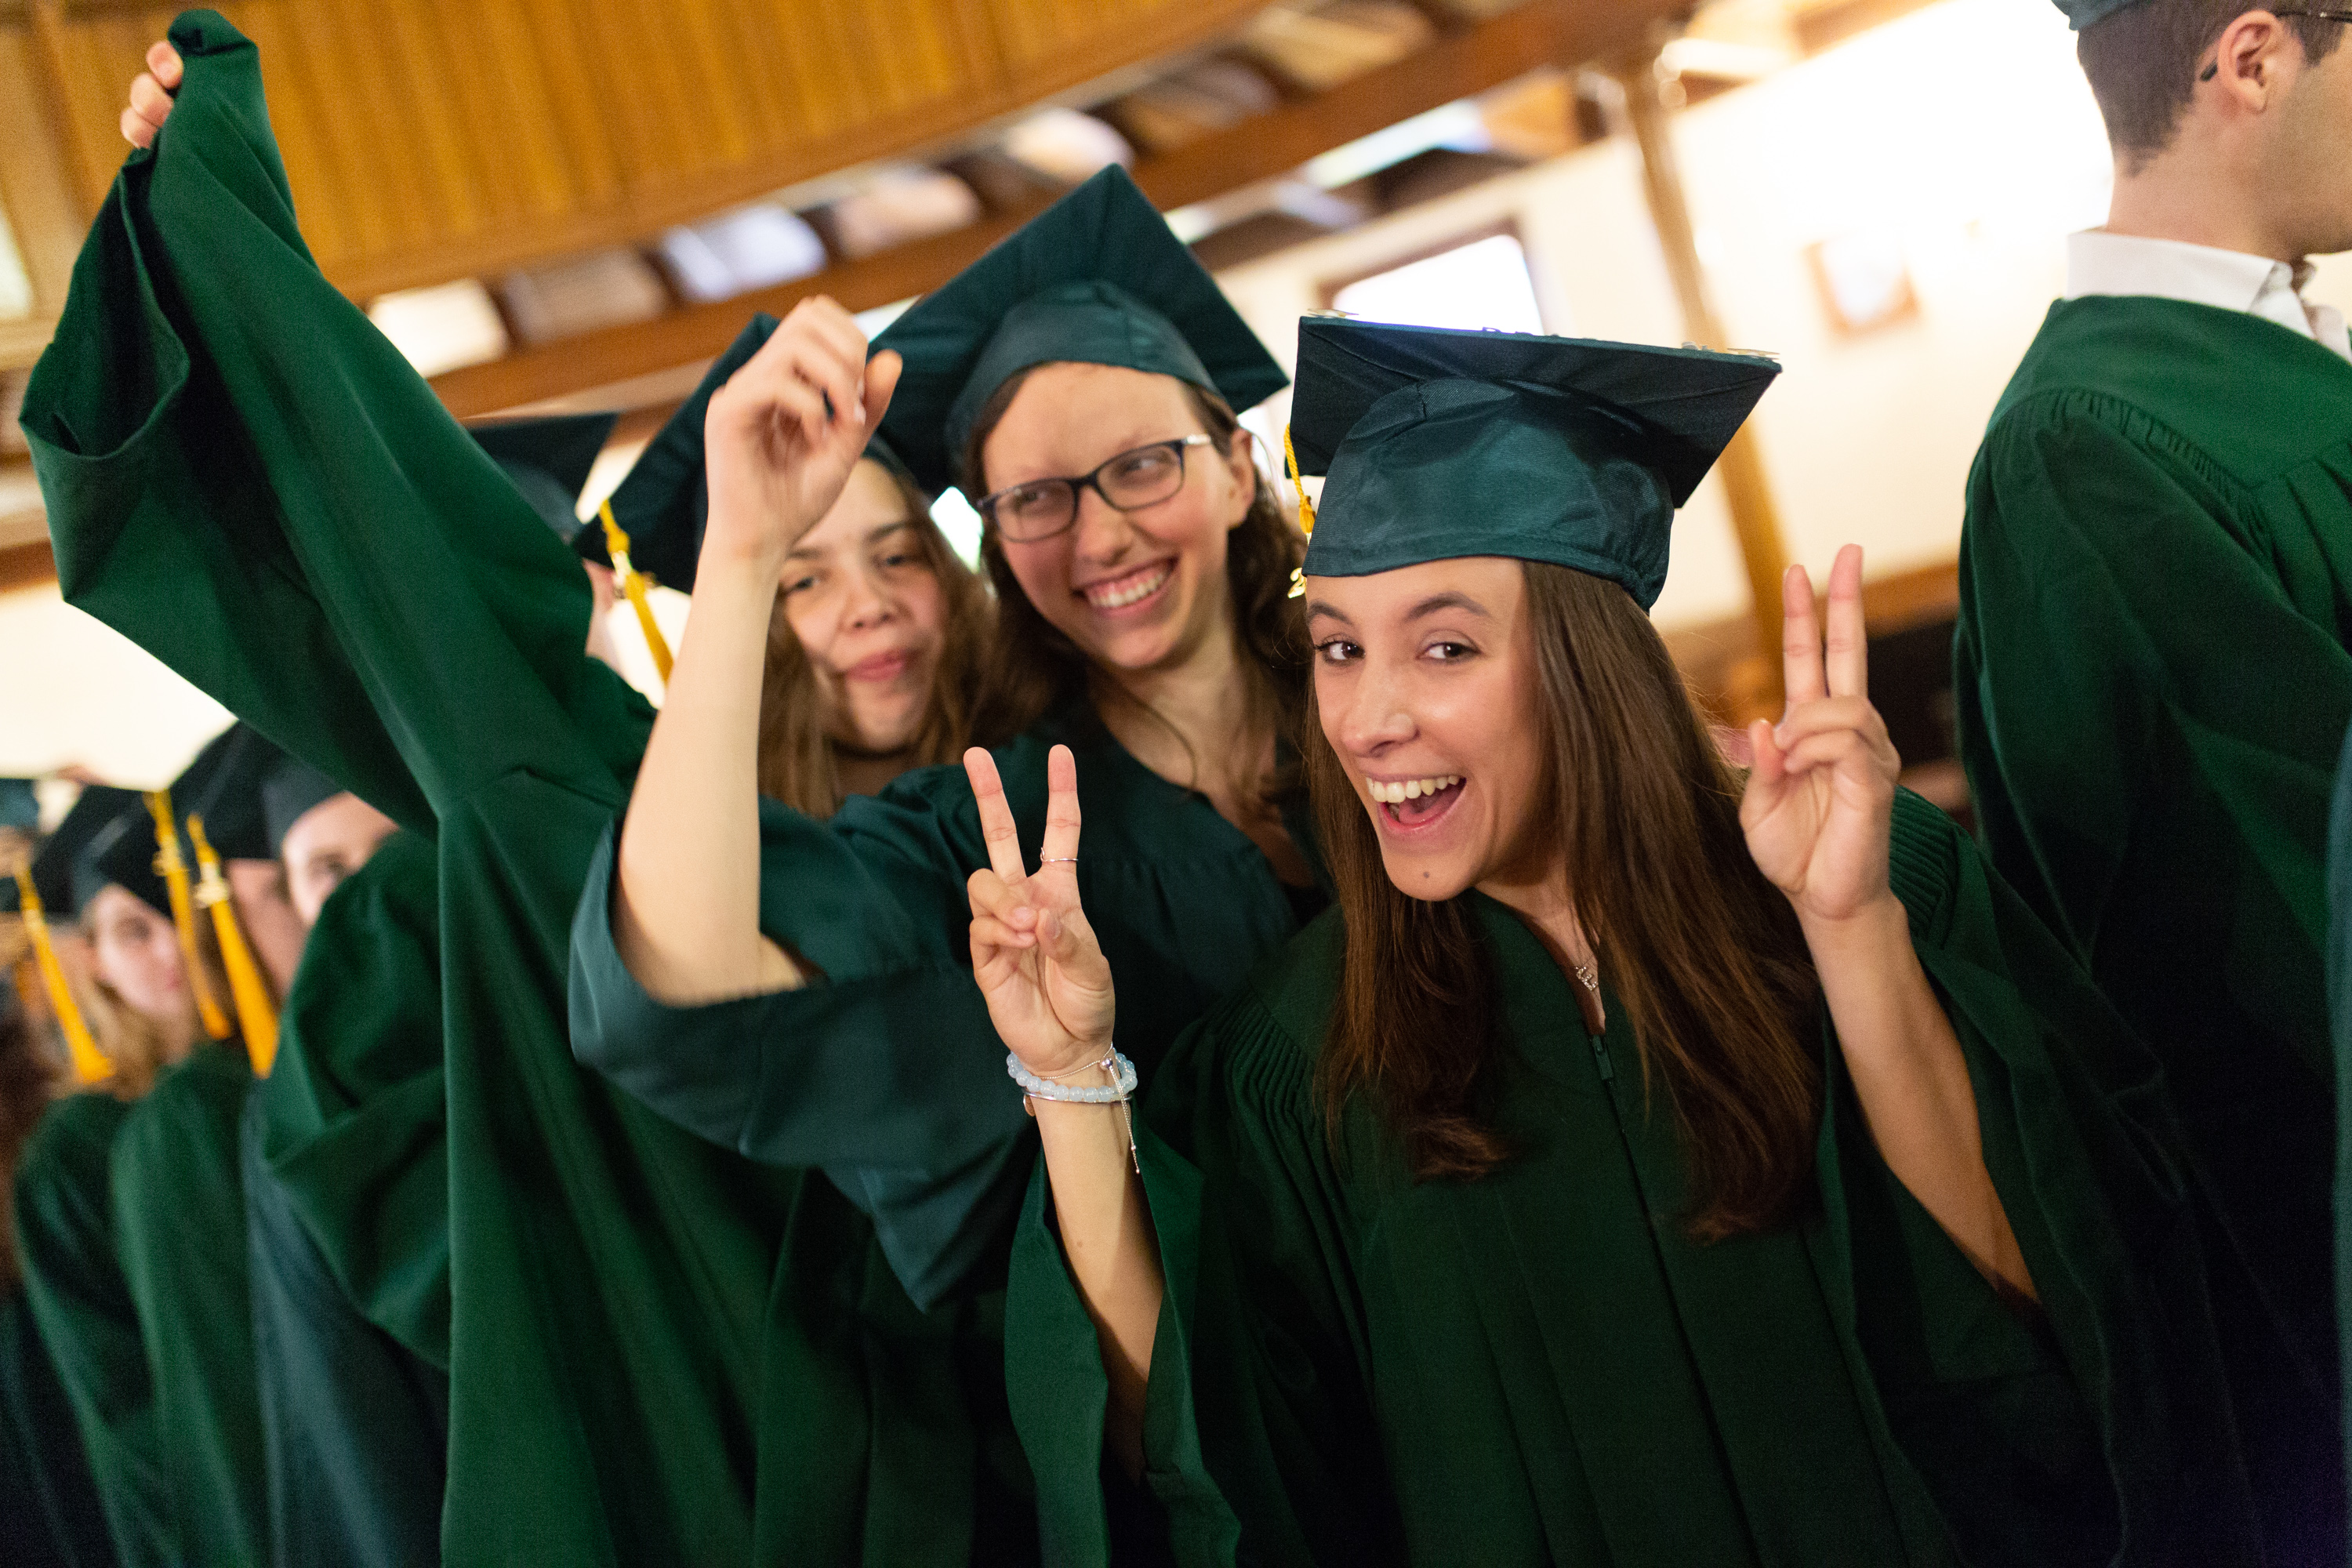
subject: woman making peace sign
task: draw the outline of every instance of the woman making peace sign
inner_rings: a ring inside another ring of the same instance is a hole
[[[1898,762],[1867,695],[1857,548],[1837,559],[1822,637],[1803,574],[1788,581],[1788,715],[1755,728],[1745,786],[1717,757],[1644,612],[1664,579],[1667,522],[1774,373],[1736,356],[1309,320],[1302,325],[1297,441],[1304,467],[1330,473],[1304,578],[1321,733],[1307,765],[1339,904],[1173,1048],[1129,1151],[1111,984],[1069,873],[1083,858],[1073,762],[1055,758],[1043,867],[1026,874],[986,755],[966,757],[993,857],[970,881],[974,971],[1043,1130],[1049,1173],[1016,1246],[1008,1338],[1012,1394],[1055,1543],[1076,1556],[1100,1537],[1101,1380],[1071,1343],[1099,1336],[1114,1447],[1161,1497],[1181,1561],[1794,1563],[2244,1562],[2244,1502],[2163,1116],[2135,1047],[1948,821],[1894,786]]]

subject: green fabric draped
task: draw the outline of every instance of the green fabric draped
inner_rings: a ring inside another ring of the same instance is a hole
[[[1618,1003],[1603,1037],[1587,1035],[1560,970],[1514,915],[1478,901],[1504,993],[1507,1035],[1495,1111],[1515,1156],[1477,1182],[1414,1182],[1367,1107],[1351,1107],[1336,1153],[1312,1080],[1346,940],[1334,911],[1176,1047],[1147,1104],[1143,1169],[1168,1283],[1145,1419],[1146,1468],[1181,1562],[1705,1564],[2252,1563],[2251,1510],[2219,1373],[2190,1203],[2170,1155],[2177,1135],[2151,1063],[2034,920],[1988,874],[1949,821],[1907,795],[1897,807],[1893,872],[1923,962],[1963,1040],[1984,1123],[1986,1157],[2042,1299],[2041,1321],[2006,1305],[1877,1159],[1826,1030],[1830,1095],[1817,1157],[1818,1203],[1785,1229],[1700,1246],[1676,1229],[1686,1179],[1670,1116],[1644,1096],[1640,1058]],[[1007,1328],[1015,1414],[1036,1470],[1051,1561],[1099,1562],[1108,1538],[1097,1472],[1106,1392],[1094,1331],[1063,1263],[1041,1180],[1016,1246]]]
[[[2352,706],[2352,363],[2273,322],[2161,298],[2080,299],[2054,306],[1995,413],[1969,482],[1955,662],[1961,750],[1990,857],[2159,1056],[2225,1233],[2215,1249],[2215,1295],[2254,1475],[2282,1560],[2338,1563],[2346,1548],[2330,1248],[2335,1090],[2321,955],[2327,928],[2324,861],[2330,790]]]
[[[0,1558],[16,1568],[110,1568],[116,1560],[105,1517],[69,1402],[41,1337],[26,1292],[19,1287],[0,1297]]]

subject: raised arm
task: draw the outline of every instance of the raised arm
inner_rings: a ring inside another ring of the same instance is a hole
[[[887,353],[867,363],[866,339],[845,310],[821,297],[799,304],[756,354],[710,399],[705,429],[710,512],[698,567],[693,616],[638,774],[620,845],[614,920],[618,952],[647,993],[674,1005],[702,1003],[799,984],[798,966],[759,930],[760,837],[757,810],[758,712],[770,624],[785,555],[835,500],[897,385],[898,357]]]
[[[1755,763],[1742,806],[1743,826],[1759,868],[1791,900],[1807,940],[1868,1131],[1888,1167],[1982,1273],[2008,1289],[2032,1298],[2035,1288],[1983,1156],[1978,1108],[1962,1048],[1913,948],[1907,913],[1889,885],[1889,835],[1899,760],[1867,695],[1866,640],[1861,604],[1862,551],[1851,544],[1840,552],[1832,574],[1824,644],[1809,577],[1792,567],[1785,582],[1784,655],[1789,707],[1779,727],[1759,720],[1749,731]]]
[[[1049,756],[1047,816],[1038,871],[1026,873],[1013,818],[990,753],[975,747],[964,755],[992,862],[969,879],[974,973],[999,1034],[1028,1073],[1061,1089],[1098,1091],[1115,1086],[1113,1028],[1116,997],[1110,971],[1080,904],[1075,871],[1081,825],[1074,757],[1058,745]],[[1130,1474],[1140,1474],[1145,1398],[1164,1284],[1139,1175],[1133,1163],[1132,1106],[1124,1100],[1066,1100],[1032,1092],[1027,1104],[1038,1122],[1064,1252],[1097,1334],[1109,1391],[1105,1441]]]

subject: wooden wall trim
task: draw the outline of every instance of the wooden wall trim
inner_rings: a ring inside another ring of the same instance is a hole
[[[1313,157],[1412,116],[1493,88],[1540,67],[1599,56],[1638,36],[1679,0],[1533,0],[1517,10],[1441,40],[1405,61],[1374,70],[1332,91],[1243,121],[1171,153],[1140,161],[1133,172],[1143,191],[1166,211],[1289,173]],[[835,267],[806,279],[638,322],[583,334],[436,377],[433,384],[453,413],[469,418],[715,357],[755,310],[782,315],[802,299],[827,293],[853,310],[879,307],[936,288],[1046,205],[1043,199],[952,233]]]

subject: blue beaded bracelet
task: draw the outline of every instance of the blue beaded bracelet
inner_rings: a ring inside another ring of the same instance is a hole
[[[1007,1055],[1006,1063],[1008,1073],[1030,1098],[1069,1102],[1105,1104],[1124,1102],[1134,1092],[1139,1081],[1137,1070],[1130,1060],[1114,1047],[1108,1056],[1094,1065],[1112,1071],[1114,1081],[1112,1085],[1086,1087],[1060,1085],[1033,1073],[1013,1052]]]

